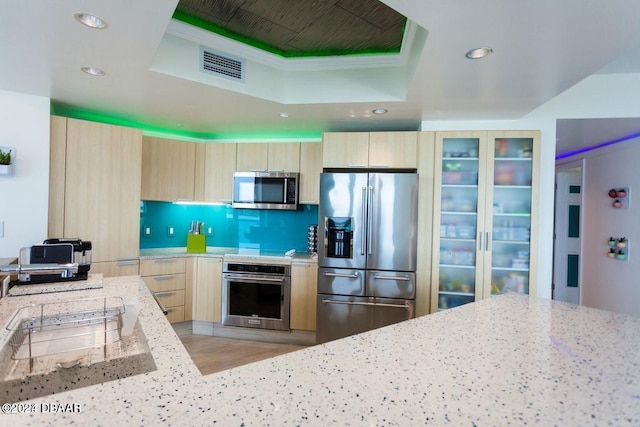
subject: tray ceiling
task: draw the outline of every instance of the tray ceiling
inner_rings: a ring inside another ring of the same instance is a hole
[[[378,0],[223,0],[217,1],[195,0],[180,0],[173,17],[176,19],[285,57],[328,56],[370,53],[400,52],[406,18]]]

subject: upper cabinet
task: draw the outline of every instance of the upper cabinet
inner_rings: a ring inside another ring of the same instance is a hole
[[[142,200],[172,201],[181,200],[194,200],[195,196],[194,191],[196,155],[196,144],[173,140],[144,136],[142,146],[142,172],[141,195]]]
[[[301,204],[319,204],[319,181],[322,170],[322,144],[319,142],[300,143],[300,173],[299,196],[299,200]]]
[[[196,178],[196,200],[211,203],[230,203],[232,199],[233,181],[233,174],[236,170],[237,154],[237,150],[238,144],[232,143],[210,143],[206,144],[198,144],[197,149],[198,152],[197,159],[198,164]]]
[[[236,170],[244,172],[253,171],[269,171],[300,172],[300,143],[237,143],[237,155]]]
[[[441,310],[507,292],[516,292],[535,295],[538,209],[539,153],[540,133],[536,131],[512,131],[508,132],[437,132],[436,137],[435,154],[436,158],[433,215],[432,311]]]
[[[384,167],[397,168],[408,168],[412,169],[417,168],[417,150],[418,132],[376,132],[369,134],[369,167],[374,168]]]
[[[369,136],[369,132],[341,132],[337,133],[324,133],[322,139],[323,149],[322,156],[324,168],[348,168],[359,167],[366,168],[368,164]]]
[[[417,169],[417,148],[418,132],[343,132],[339,133],[323,133],[323,168],[400,168]]]
[[[51,163],[51,173],[60,179],[50,181],[51,194],[63,194],[64,204],[50,204],[50,220],[49,237],[81,238],[92,242],[92,271],[100,271],[100,263],[112,263],[116,267],[118,262],[125,262],[127,271],[136,270],[139,250],[139,218],[142,148],[141,130],[80,120],[52,117],[51,152],[52,159],[64,156],[65,162],[55,161]],[[110,270],[114,276],[119,274],[116,268]]]

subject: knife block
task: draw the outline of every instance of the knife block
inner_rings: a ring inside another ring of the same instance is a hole
[[[187,253],[206,253],[206,235],[202,234],[188,234],[187,239]]]

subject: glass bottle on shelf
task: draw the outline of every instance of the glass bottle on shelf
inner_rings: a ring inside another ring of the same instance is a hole
[[[491,219],[492,227],[491,258],[491,296],[508,292],[529,293],[529,268],[532,198],[532,176],[533,168],[532,157],[533,137],[510,137],[508,138],[495,138],[494,143],[495,152],[493,159],[493,194]]]
[[[476,259],[476,239],[478,228],[478,197],[479,187],[478,182],[480,139],[475,137],[450,138],[444,137],[442,143],[441,186],[439,220],[437,280],[438,284],[437,309],[442,310],[475,301],[477,276]]]

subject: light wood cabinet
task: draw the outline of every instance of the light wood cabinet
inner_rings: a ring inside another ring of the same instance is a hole
[[[418,132],[373,132],[369,134],[369,158],[368,163],[371,168],[391,167],[392,168],[408,168],[413,169],[417,168],[417,152]]]
[[[300,204],[319,204],[319,187],[320,175],[322,172],[322,144],[318,142],[312,143],[300,143],[300,172],[299,195]]]
[[[181,200],[194,200],[196,149],[196,144],[180,141],[144,136],[142,144],[142,163],[141,196],[142,200],[172,201]]]
[[[366,168],[369,163],[368,157],[369,143],[369,132],[337,132],[335,133],[324,133],[322,139],[323,149],[322,154],[323,168],[352,168],[359,167]]]
[[[236,170],[241,172],[258,171],[264,171],[268,170],[268,144],[264,143],[237,143],[237,153]]]
[[[197,257],[195,260],[195,272],[193,296],[193,314],[192,319],[197,321],[216,322],[221,322],[222,281],[222,258]]]
[[[244,172],[251,171],[269,171],[296,172],[300,172],[300,143],[238,143],[237,148],[238,152],[236,166],[236,170]]]
[[[139,261],[136,257],[131,259],[120,259],[119,261],[103,262],[92,262],[90,273],[99,273],[103,274],[103,277],[114,277],[134,275],[139,275]]]
[[[295,262],[291,264],[291,291],[290,314],[290,329],[307,330],[316,331],[316,326],[317,281],[317,264],[312,262]]]
[[[155,259],[144,259],[140,261],[140,274],[145,283],[150,290],[155,292],[158,299],[168,311],[167,318],[171,323],[182,322],[191,317],[191,315],[185,315],[186,294],[189,292],[186,285],[186,258],[157,258]]]
[[[398,168],[417,169],[417,148],[418,132],[344,132],[342,133],[323,133],[323,168]]]
[[[419,193],[418,200],[418,230],[416,278],[416,317],[431,313],[431,271],[433,224],[433,210],[435,137],[435,132],[418,132],[418,176],[419,182],[418,189]]]
[[[300,143],[268,143],[268,162],[267,166],[269,171],[294,172],[301,172],[300,165],[300,149],[301,151]]]
[[[507,131],[503,132],[436,132],[434,189],[432,279],[431,311],[442,310],[507,292],[536,294],[538,203],[540,131]]]
[[[197,149],[197,161],[204,159],[198,166],[198,170],[203,172],[196,175],[196,199],[202,201],[212,203],[229,203],[232,201],[233,181],[233,174],[236,170],[237,152],[237,148],[238,144],[232,143],[213,143],[209,144],[198,144]]]
[[[79,120],[54,117],[52,121],[51,146],[51,159],[58,159],[51,163],[51,174],[58,177],[50,182],[50,193],[63,198],[64,203],[50,203],[49,237],[81,238],[92,242],[92,263],[98,263],[137,259],[139,252],[139,216],[142,140],[141,130]],[[64,167],[61,166],[60,156],[64,156]]]

